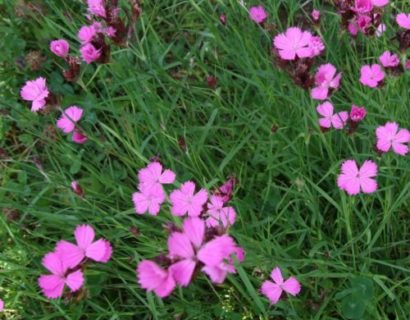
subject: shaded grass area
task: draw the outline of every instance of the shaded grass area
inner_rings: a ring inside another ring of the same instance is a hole
[[[381,90],[371,90],[358,83],[360,65],[375,62],[383,50],[392,49],[395,24],[389,17],[400,9],[410,11],[406,1],[397,1],[386,16],[387,34],[380,38],[359,38],[355,41],[340,30],[338,18],[332,7],[317,0],[314,5],[322,10],[322,33],[327,49],[322,62],[330,62],[343,72],[342,86],[331,98],[338,110],[350,109],[351,104],[365,105],[369,114],[355,134],[350,136],[341,131],[321,132],[317,123],[316,103],[275,66],[271,53],[271,36],[293,24],[302,24],[310,12],[311,4],[301,8],[299,0],[264,3],[276,30],[268,33],[250,21],[244,8],[236,1],[187,1],[177,0],[145,1],[136,34],[126,48],[114,49],[111,63],[97,67],[93,65],[85,67],[77,84],[64,84],[58,70],[60,63],[48,51],[49,39],[65,37],[77,51],[76,31],[85,21],[83,4],[48,0],[43,2],[43,15],[31,10],[25,17],[15,17],[15,3],[2,0],[2,27],[11,39],[9,48],[3,44],[2,68],[6,77],[1,77],[2,121],[2,175],[0,191],[1,208],[17,210],[17,217],[0,216],[0,296],[6,301],[6,319],[173,319],[300,319],[342,319],[346,311],[345,302],[357,283],[363,283],[363,295],[368,297],[364,319],[407,319],[409,312],[409,262],[410,167],[408,158],[388,154],[380,156],[374,152],[375,128],[387,121],[398,121],[401,127],[410,127],[409,73],[388,80]],[[240,180],[232,200],[239,217],[231,232],[246,252],[246,259],[236,274],[220,286],[215,286],[203,275],[192,284],[163,301],[140,289],[135,278],[135,267],[140,259],[153,257],[166,250],[166,236],[162,225],[173,219],[165,207],[158,217],[135,216],[130,196],[136,189],[136,172],[153,156],[159,156],[164,165],[177,173],[179,183],[190,178],[210,190],[232,175]],[[88,223],[113,244],[114,254],[110,263],[86,270],[87,290],[83,299],[48,301],[39,292],[36,279],[43,271],[40,258],[61,238],[71,239],[74,227],[80,223]],[[85,108],[83,128],[91,139],[85,146],[77,145],[53,129],[58,112],[42,115],[32,114],[17,96],[24,81],[46,75],[52,91],[61,94],[63,107],[75,104]],[[375,160],[379,166],[379,190],[373,195],[349,197],[337,188],[336,179],[341,161],[346,159]],[[261,283],[278,264],[288,275],[295,275],[302,284],[302,294],[271,307],[258,293]],[[40,50],[48,59],[39,72],[15,65],[15,60],[31,50]],[[75,179],[82,185],[86,195],[83,200],[70,191],[70,182]],[[209,88],[205,82],[209,74],[217,78],[217,88]],[[220,13],[226,13],[228,23],[225,27],[218,22]],[[133,233],[131,227],[139,228],[138,236]]]

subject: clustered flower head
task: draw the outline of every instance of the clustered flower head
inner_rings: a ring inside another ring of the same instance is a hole
[[[242,262],[244,258],[244,251],[228,233],[229,228],[235,223],[236,213],[234,208],[226,205],[232,194],[234,180],[230,179],[209,197],[208,192],[204,189],[197,190],[195,183],[191,181],[184,182],[180,187],[172,191],[169,196],[170,211],[172,215],[183,219],[181,227],[174,226],[170,227],[171,232],[168,238],[168,253],[156,261],[144,260],[139,263],[136,271],[139,284],[148,291],[153,291],[158,296],[163,298],[172,293],[176,286],[187,287],[199,272],[205,273],[213,282],[218,284],[223,282],[229,273],[235,273],[234,261]],[[174,183],[176,176],[174,172],[168,169],[164,170],[158,161],[154,161],[138,172],[139,183],[138,185],[139,191],[133,194],[133,199],[136,212],[140,214],[147,212],[152,215],[158,214],[163,203],[167,199],[163,185]]]
[[[342,19],[342,25],[352,36],[356,36],[360,32],[368,36],[373,35],[377,32],[382,32],[383,26],[385,27],[382,22],[383,8],[385,6],[389,3],[389,0],[338,0],[335,2]]]
[[[110,243],[106,240],[102,238],[94,241],[95,235],[94,229],[88,225],[80,225],[75,228],[74,235],[76,240],[76,244],[63,240],[57,243],[55,250],[46,254],[42,261],[43,266],[51,273],[39,277],[38,282],[43,294],[50,299],[55,299],[63,296],[65,285],[72,292],[78,291],[84,284],[84,276],[83,272],[86,267],[91,261],[105,263],[110,260],[112,253],[112,248]]]

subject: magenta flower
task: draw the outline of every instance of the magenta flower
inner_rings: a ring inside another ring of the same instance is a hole
[[[90,13],[91,14],[92,14],[99,17],[106,18],[106,16],[105,5],[104,0],[87,0],[88,10]]]
[[[94,242],[95,234],[94,229],[88,225],[78,225],[74,232],[76,243],[76,245],[64,240],[59,241],[56,247],[56,251],[62,259],[68,268],[75,268],[86,258],[93,260],[97,262],[105,263],[110,260],[112,253],[112,248],[110,243],[106,239],[101,238]]]
[[[0,311],[1,313],[4,309],[4,302],[1,298],[0,300]]]
[[[383,80],[385,76],[385,74],[381,66],[377,64],[372,64],[374,65],[366,65],[362,66],[361,70],[360,81],[363,85],[373,88],[375,88],[379,86]]]
[[[55,40],[50,42],[50,50],[56,55],[60,57],[64,58],[68,55],[70,47],[68,42],[64,39],[58,39],[60,40]]]
[[[62,296],[65,284],[67,285],[72,292],[79,290],[82,286],[84,282],[83,272],[79,270],[68,273],[69,267],[66,263],[65,259],[55,252],[51,252],[44,256],[42,263],[47,270],[52,273],[48,275],[41,275],[38,280],[38,283],[43,293],[46,297],[50,299],[54,299],[58,298]]]
[[[139,188],[142,188],[146,190],[150,190],[152,188],[162,188],[162,184],[170,184],[174,183],[176,175],[173,171],[167,169],[163,171],[162,165],[158,162],[150,162],[147,167],[139,170],[138,174],[139,184]]]
[[[191,181],[187,182],[183,183],[179,189],[173,191],[170,195],[170,201],[172,205],[171,213],[176,216],[182,216],[186,214],[190,216],[199,216],[203,210],[203,206],[206,202],[208,198],[207,190],[201,188],[195,195],[195,183]]]
[[[410,141],[410,131],[406,129],[399,129],[398,123],[392,122],[388,122],[383,126],[379,126],[376,130],[377,145],[377,149],[383,152],[388,152],[392,148],[395,153],[403,156],[407,154],[409,150],[407,145]]]
[[[46,98],[48,97],[49,93],[48,89],[46,85],[46,79],[41,77],[34,80],[27,81],[25,85],[21,88],[20,94],[23,100],[32,101],[32,105],[31,110],[32,112],[36,112],[41,109],[46,105]]]
[[[349,117],[349,116],[348,112],[344,111],[334,114],[334,106],[329,102],[327,101],[319,105],[316,109],[318,113],[323,117],[319,119],[319,125],[323,128],[330,128],[332,127],[336,129],[343,129],[345,126]]]
[[[348,27],[349,28],[347,28],[349,32],[353,37],[357,36],[358,32],[358,27],[356,23],[357,22],[352,21],[350,23],[349,21]]]
[[[322,40],[319,36],[312,36],[309,45],[310,53],[309,58],[312,58],[321,54],[325,48],[325,46]]]
[[[206,243],[199,251],[197,255],[198,260],[205,265],[201,270],[209,276],[214,283],[219,284],[224,281],[228,273],[237,273],[232,258],[233,254],[240,263],[244,260],[244,250],[236,245],[235,241],[229,235],[224,235],[213,238],[214,239]]]
[[[83,109],[79,107],[75,106],[71,106],[64,110],[61,117],[57,120],[57,127],[63,131],[65,133],[71,133],[75,128],[76,122],[78,122],[82,117],[83,113]]]
[[[379,60],[383,67],[388,68],[392,68],[396,67],[400,64],[400,60],[399,56],[389,51],[385,51],[379,58]]]
[[[363,120],[365,118],[366,114],[366,109],[363,107],[352,105],[350,113],[350,119],[354,122],[359,122]]]
[[[389,0],[371,0],[372,4],[377,7],[382,7],[387,5],[388,3],[389,5]]]
[[[147,260],[143,260],[138,264],[136,272],[137,274],[137,279],[140,286],[150,292],[154,291],[157,296],[163,298],[169,295],[175,288],[176,284],[171,272],[163,269],[155,263],[151,261]]]
[[[304,58],[311,57],[312,53],[312,49],[310,46],[312,37],[311,33],[307,31],[303,31],[297,27],[289,27],[285,32],[278,35],[274,38],[273,42],[274,46],[278,51],[280,58],[287,60],[294,60],[297,58]]]
[[[338,177],[337,182],[338,187],[342,190],[346,191],[350,195],[356,195],[362,192],[367,194],[375,192],[377,189],[377,182],[373,178],[377,176],[378,169],[376,163],[370,160],[366,160],[363,164],[359,170],[356,163],[354,160],[347,160],[341,164],[341,173]]]
[[[373,5],[371,0],[355,0],[355,4],[354,5],[353,10],[357,13],[363,14],[368,13],[373,9]]]
[[[249,13],[250,19],[259,24],[261,24],[265,22],[268,16],[268,15],[263,6],[254,6],[250,8]]]
[[[97,33],[97,30],[96,25],[91,25],[89,26],[82,26],[79,31],[78,33],[78,37],[83,44],[86,44],[91,42]]]
[[[70,183],[72,189],[74,193],[81,197],[85,196],[84,195],[84,193],[81,187],[77,181],[75,180],[71,182],[71,185]]]
[[[208,217],[206,220],[206,225],[209,227],[214,227],[221,226],[225,228],[234,224],[236,217],[236,213],[233,207],[224,207],[224,202],[222,197],[213,195],[210,198],[210,203],[208,203],[207,210]]]
[[[311,16],[313,21],[318,22],[320,19],[320,11],[316,9],[315,9],[311,12]]]
[[[409,14],[403,13],[401,13],[396,16],[396,21],[399,26],[405,29],[410,30],[410,12]]]
[[[372,21],[371,17],[370,17],[366,15],[360,15],[356,17],[357,26],[363,33],[367,33],[366,32],[371,25]]]
[[[165,200],[166,196],[164,190],[160,184],[155,184],[149,188],[141,186],[138,192],[133,193],[132,198],[135,208],[136,214],[143,214],[147,212],[151,215],[156,215],[159,213],[161,205]]]
[[[315,83],[316,87],[312,89],[311,94],[311,98],[318,100],[323,100],[327,99],[329,94],[329,90],[332,89],[336,90],[339,88],[341,77],[341,73],[336,74],[337,70],[332,64],[326,64],[320,66],[315,76]]]
[[[261,289],[262,294],[266,296],[272,304],[276,304],[279,301],[283,291],[293,296],[295,296],[299,294],[301,290],[301,285],[295,277],[290,277],[284,281],[280,268],[276,266],[272,271],[270,276],[273,281],[267,280],[263,282]]]
[[[101,57],[101,50],[95,48],[91,43],[86,43],[88,44],[83,45],[80,49],[81,56],[85,62],[89,64],[92,63],[97,60]]]
[[[83,144],[87,142],[88,141],[88,137],[78,130],[75,129],[72,135],[72,141],[75,143],[79,144]]]

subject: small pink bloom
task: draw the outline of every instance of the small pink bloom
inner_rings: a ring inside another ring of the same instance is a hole
[[[236,217],[236,213],[233,207],[224,207],[224,202],[222,198],[218,196],[212,195],[210,198],[210,203],[208,203],[208,212],[207,210],[208,217],[206,220],[206,225],[209,227],[214,227],[221,226],[225,228],[234,224]]]
[[[272,304],[276,304],[279,301],[283,291],[293,296],[295,296],[299,294],[301,290],[301,285],[295,277],[291,277],[284,281],[280,268],[276,266],[272,271],[270,276],[273,281],[267,280],[263,282],[261,289],[262,294],[266,296]]]
[[[354,160],[347,160],[342,163],[341,169],[341,173],[338,177],[337,182],[338,187],[342,190],[346,191],[350,195],[356,195],[361,192],[366,193],[374,193],[377,189],[377,182],[373,178],[377,176],[378,169],[376,163],[370,160],[366,160],[363,164],[359,170],[356,163]]]
[[[366,114],[366,109],[363,107],[352,105],[352,107],[350,113],[350,119],[354,122],[359,122],[363,120],[365,118]]]
[[[219,18],[219,19],[221,23],[221,24],[226,25],[227,19],[225,14],[221,14]]]
[[[383,80],[385,76],[385,74],[381,66],[377,64],[372,64],[374,65],[365,65],[361,67],[361,71],[360,82],[364,85],[369,87],[374,88],[378,87]]]
[[[278,51],[280,57],[285,60],[294,60],[297,58],[304,58],[311,57],[312,53],[312,49],[310,46],[312,37],[311,33],[307,31],[303,31],[297,27],[289,27],[285,32],[278,35],[274,38],[273,42],[274,46]]]
[[[199,216],[203,210],[203,206],[206,202],[208,198],[207,190],[201,188],[195,195],[195,183],[191,181],[187,182],[183,183],[179,189],[173,191],[170,195],[170,201],[172,205],[171,213],[176,216],[182,216],[186,214],[190,216]]]
[[[76,245],[64,240],[59,241],[56,247],[56,251],[62,258],[65,264],[70,268],[74,268],[82,262],[85,257],[95,261],[105,263],[111,258],[112,250],[110,243],[106,240],[102,238],[94,241],[95,236],[94,229],[88,225],[78,225],[74,232],[76,243]]]
[[[138,174],[139,184],[140,188],[144,188],[147,190],[160,187],[161,189],[162,184],[170,184],[174,183],[176,176],[174,172],[168,169],[164,170],[162,166],[159,162],[152,162],[146,166],[148,167],[139,170]]]
[[[149,188],[140,185],[140,191],[133,193],[132,197],[133,203],[134,201],[135,210],[137,214],[143,214],[147,212],[151,215],[156,215],[159,213],[161,205],[165,200],[165,192],[160,184],[156,184]]]
[[[75,180],[71,182],[71,187],[74,193],[76,193],[78,196],[83,197],[84,195],[84,193],[81,187],[77,181]]]
[[[216,194],[217,195],[221,198],[223,202],[227,202],[231,200],[234,188],[237,182],[237,179],[234,177],[228,177],[230,178],[217,189]]]
[[[64,39],[58,39],[60,40],[55,40],[50,42],[50,50],[56,55],[60,57],[64,58],[68,55],[70,47],[68,42]]]
[[[224,281],[228,273],[236,273],[236,269],[235,269],[232,256],[235,256],[240,263],[244,260],[244,250],[236,245],[235,241],[229,235],[223,235],[214,238],[214,239],[208,242],[198,251],[197,258],[205,265],[202,269],[211,279],[212,282],[219,284]]]
[[[388,122],[383,126],[379,126],[376,130],[377,145],[377,149],[383,152],[388,152],[392,148],[395,153],[403,156],[407,154],[409,150],[407,145],[410,141],[410,131],[406,129],[399,129],[398,123],[392,122]]]
[[[0,300],[0,311],[1,313],[4,309],[4,302],[1,298]]]
[[[87,64],[90,64],[95,61],[99,59],[101,55],[101,50],[95,48],[91,43],[88,43],[86,44],[80,48],[80,52],[83,59]]]
[[[334,114],[334,108],[332,104],[327,101],[317,107],[316,109],[318,113],[323,117],[319,119],[319,123],[322,128],[330,128],[332,127],[336,129],[343,129],[345,126],[349,117],[349,116],[348,112],[344,111]]]
[[[65,284],[67,285],[72,292],[79,290],[82,286],[84,282],[83,272],[79,270],[66,274],[70,267],[66,263],[65,259],[59,254],[55,252],[46,254],[43,259],[42,263],[45,268],[52,273],[49,275],[41,275],[38,280],[38,283],[43,293],[47,298],[54,299],[58,298],[62,296]]]
[[[371,0],[372,4],[377,7],[382,7],[387,5],[388,3],[389,5],[389,0]]]
[[[332,64],[324,64],[326,65],[321,65],[315,75],[315,83],[316,87],[312,89],[311,94],[311,98],[318,100],[324,100],[328,98],[329,93],[329,89],[338,89],[340,84],[341,77],[341,73],[336,74],[337,70]]]
[[[249,11],[250,19],[259,24],[261,24],[265,22],[267,18],[268,15],[263,6],[252,6]]]
[[[356,20],[358,28],[364,33],[366,33],[367,30],[370,26],[372,22],[372,18],[366,15],[361,15],[356,17]]]
[[[105,9],[104,0],[87,0],[88,7],[88,11],[92,14],[96,16],[98,16],[104,18],[106,17],[106,13]]]
[[[72,141],[75,143],[79,144],[83,144],[87,142],[88,141],[88,137],[81,132],[75,129],[72,135]]]
[[[48,89],[46,85],[46,79],[41,77],[34,80],[27,81],[25,85],[21,88],[20,94],[23,100],[32,101],[32,105],[31,110],[32,112],[36,112],[41,109],[46,105],[46,98],[48,97],[49,93]]]
[[[394,54],[389,51],[385,51],[379,58],[379,60],[383,67],[388,68],[392,68],[397,67],[400,63],[400,59],[398,55]]]
[[[354,37],[357,36],[358,32],[358,27],[356,23],[357,22],[352,21],[350,22],[349,22],[348,26],[348,30],[350,34]]]
[[[163,298],[171,294],[175,288],[176,284],[171,273],[167,270],[165,270],[152,261],[146,260],[142,260],[138,265],[136,270],[138,283],[141,287],[149,292],[154,291],[157,296]]]
[[[116,29],[114,27],[110,26],[111,27],[108,27],[104,30],[105,34],[109,37],[114,37],[116,33]]]
[[[401,13],[396,16],[396,21],[399,26],[405,29],[406,29],[410,30],[410,13],[408,14],[404,13]]]
[[[325,46],[322,40],[319,36],[312,36],[309,45],[310,53],[309,57],[312,58],[321,54],[325,48]]]
[[[65,133],[69,133],[73,131],[75,127],[76,122],[78,122],[81,118],[83,113],[83,109],[76,106],[71,106],[64,110],[64,111],[61,117],[58,119],[57,123],[57,127],[63,131]]]
[[[313,21],[318,22],[320,19],[320,11],[316,9],[315,9],[311,12],[311,16],[313,20]]]
[[[361,14],[368,13],[373,9],[373,5],[371,0],[355,0],[355,2],[353,10],[356,12]]]
[[[386,25],[382,23],[377,27],[377,28],[375,33],[377,37],[381,37],[386,30]]]
[[[85,44],[91,42],[97,33],[97,30],[94,24],[89,26],[82,26],[79,31],[78,33],[78,37],[83,44]]]

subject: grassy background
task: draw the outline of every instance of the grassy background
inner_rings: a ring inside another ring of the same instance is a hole
[[[387,121],[398,121],[401,127],[410,128],[409,72],[398,78],[389,78],[382,89],[374,90],[361,86],[358,81],[361,64],[374,63],[384,50],[397,50],[393,39],[397,27],[390,17],[401,9],[410,12],[408,1],[395,1],[384,17],[389,30],[381,39],[359,37],[355,42],[340,29],[338,17],[333,8],[322,1],[308,2],[303,8],[298,0],[263,1],[277,31],[267,32],[249,20],[245,9],[235,0],[152,0],[143,2],[143,13],[136,27],[138,31],[127,48],[114,48],[111,64],[85,66],[77,84],[65,84],[60,75],[61,61],[52,56],[47,47],[51,39],[64,37],[70,41],[74,52],[79,51],[75,33],[85,21],[85,7],[80,1],[44,0],[40,11],[21,7],[21,1],[0,0],[1,68],[1,170],[0,203],[4,214],[0,216],[0,297],[6,301],[6,319],[345,319],[351,310],[366,309],[361,319],[408,319],[410,312],[409,224],[410,210],[410,158],[387,154],[380,157],[374,152],[375,128]],[[142,258],[151,258],[166,250],[166,238],[162,225],[172,219],[166,207],[157,217],[135,216],[130,196],[136,189],[136,172],[157,154],[165,166],[177,172],[179,182],[192,179],[202,186],[212,189],[232,174],[239,179],[233,201],[239,217],[231,232],[246,251],[246,259],[237,273],[220,286],[215,286],[202,274],[193,284],[162,301],[140,289],[135,278],[135,267]],[[322,10],[322,33],[327,49],[320,61],[333,63],[343,74],[342,87],[331,98],[338,110],[350,109],[352,103],[366,106],[369,114],[352,137],[338,130],[321,133],[317,123],[316,103],[273,64],[270,52],[272,36],[288,26],[301,23],[309,14],[313,6]],[[72,239],[73,230],[79,223],[89,223],[114,245],[113,259],[107,265],[97,264],[86,271],[86,296],[78,301],[49,301],[38,292],[37,277],[44,272],[40,260],[61,238]],[[42,75],[47,77],[51,90],[62,95],[62,107],[77,104],[86,110],[82,125],[90,140],[86,145],[77,145],[54,129],[58,111],[45,115],[33,114],[19,98],[19,90],[25,81]],[[346,159],[375,160],[379,166],[379,190],[373,195],[348,196],[337,188],[336,181],[341,161]],[[266,299],[256,293],[275,265],[281,266],[287,276],[295,275],[303,285],[301,294],[271,307]],[[33,50],[37,50],[47,58],[40,71],[31,71],[23,57]],[[87,195],[82,200],[70,191],[70,181],[78,179]],[[205,78],[214,75],[218,82],[216,89],[208,88]],[[227,15],[227,27],[218,23],[221,12]],[[6,217],[12,208],[18,215],[12,219]],[[131,226],[139,229],[137,237],[130,230]]]

